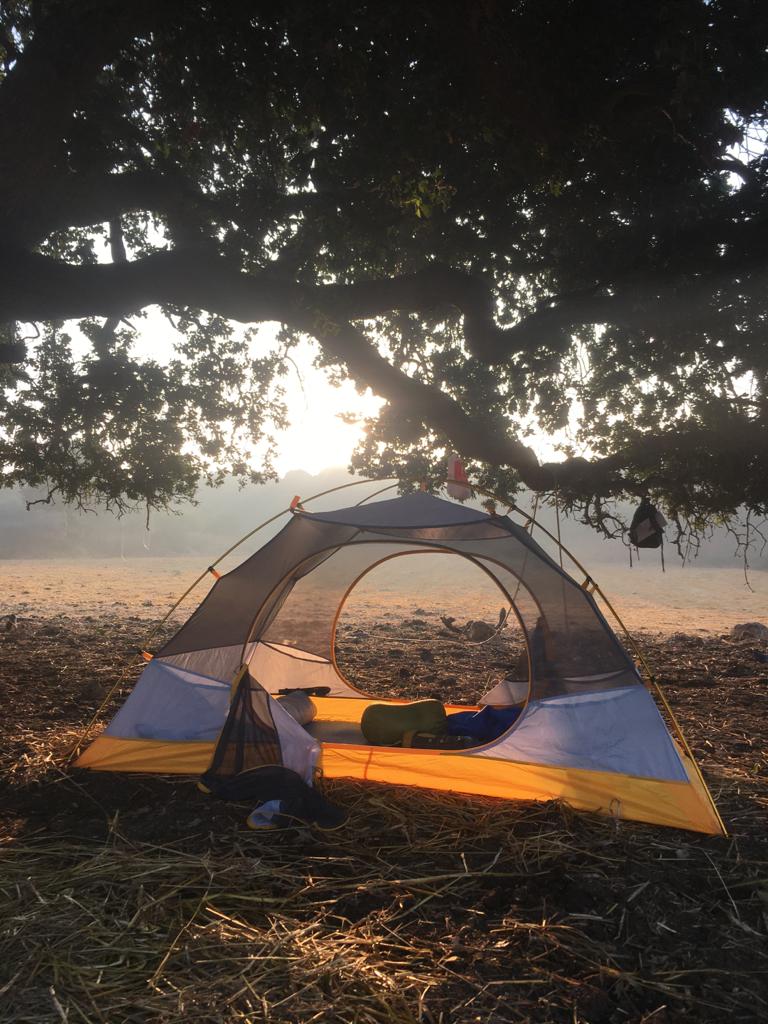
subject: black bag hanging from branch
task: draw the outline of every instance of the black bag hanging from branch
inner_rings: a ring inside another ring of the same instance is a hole
[[[663,545],[664,529],[667,521],[661,512],[645,496],[635,512],[629,530],[630,542],[638,548],[659,548]]]

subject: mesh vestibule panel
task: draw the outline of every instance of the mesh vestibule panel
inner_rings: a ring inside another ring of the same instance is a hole
[[[184,652],[155,658],[154,660],[183,670],[205,675],[229,684],[242,663],[250,660],[253,644],[247,645],[244,652],[242,641],[236,644]]]
[[[207,773],[222,778],[230,777],[246,770],[266,765],[282,765],[283,761],[279,737],[270,710],[271,699],[246,669],[237,684],[228,715],[221,732]]]
[[[525,627],[533,673],[532,699],[585,690],[608,689],[640,683],[635,667],[602,616],[590,595],[557,567],[541,548],[521,531],[522,537],[513,534],[493,540],[455,540],[446,542],[454,551],[479,557],[497,576],[514,597],[515,607]]]
[[[541,561],[532,550],[520,568],[520,579],[496,564],[487,563],[514,599],[515,609],[525,628],[533,678],[531,697],[535,699],[577,692],[611,689],[639,683],[635,667],[596,607],[592,598],[579,586],[559,571]],[[510,678],[522,679],[525,666],[521,663],[510,669]]]

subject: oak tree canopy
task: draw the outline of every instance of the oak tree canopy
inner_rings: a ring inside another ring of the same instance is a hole
[[[316,338],[322,364],[387,400],[353,459],[360,472],[437,480],[443,473],[445,451],[457,450],[486,485],[552,493],[594,522],[603,521],[609,499],[649,493],[682,523],[703,524],[768,509],[768,156],[768,7],[760,0],[508,0],[387,0],[242,0],[8,0],[0,6],[0,454],[4,484],[44,486],[65,500],[160,507],[193,493],[201,476],[269,477],[273,439],[286,421],[280,386],[299,336]],[[178,331],[173,358],[155,360],[134,352],[134,332],[149,307],[159,307]],[[565,461],[541,462],[530,445],[534,429],[560,437]],[[266,320],[282,324],[277,342],[266,346],[254,329]],[[67,321],[77,321],[88,343],[74,342]]]

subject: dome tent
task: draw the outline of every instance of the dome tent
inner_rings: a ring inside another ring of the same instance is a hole
[[[219,578],[197,610],[149,663],[129,697],[107,728],[80,756],[77,766],[101,770],[201,774],[214,762],[218,770],[231,773],[263,764],[283,764],[309,780],[317,767],[328,777],[342,776],[514,799],[563,799],[575,808],[716,834],[725,830],[688,748],[676,744],[635,666],[605,620],[589,590],[567,575],[523,527],[504,517],[420,493],[315,514],[296,505],[284,529],[236,568]],[[528,679],[502,679],[479,703],[503,706],[523,703],[523,711],[509,730],[489,743],[456,751],[368,745],[359,727],[365,708],[383,699],[367,697],[340,673],[333,650],[339,613],[349,592],[365,573],[385,559],[416,552],[455,554],[479,567],[503,593],[527,641]],[[305,729],[273,697],[284,688],[326,687],[325,696],[312,696],[317,716]],[[302,622],[300,635],[286,642],[286,623]]]

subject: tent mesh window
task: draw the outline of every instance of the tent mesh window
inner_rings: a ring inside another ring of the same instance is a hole
[[[392,555],[434,551],[436,541],[442,550],[472,561],[497,583],[502,600],[510,603],[527,639],[532,673],[531,699],[539,699],[577,692],[598,691],[640,683],[631,661],[609,628],[591,596],[557,567],[541,548],[524,535],[523,542],[495,523],[493,530],[470,526],[432,531],[428,541],[411,539],[425,531],[400,531],[409,537],[395,544],[384,530],[362,531],[344,547],[329,551],[321,563],[272,595],[252,638],[331,661],[335,620],[349,587],[369,566]]]
[[[267,765],[283,765],[279,736],[270,711],[268,695],[247,670],[239,682],[226,720],[215,749],[208,774],[220,777],[229,777],[247,770]]]
[[[352,544],[331,553],[321,565],[295,583],[289,594],[282,595],[280,606],[271,616],[267,628],[259,634],[259,639],[331,660],[331,646],[334,621],[349,587],[371,564],[382,558],[414,551],[413,547],[386,543],[357,545]]]
[[[642,684],[631,660],[606,623],[593,599],[520,527],[504,516],[437,526],[380,525],[388,510],[369,509],[365,513],[377,525],[349,525],[299,514],[265,548],[218,582],[202,605],[159,655],[170,664],[220,679],[230,678],[242,661],[255,658],[266,689],[272,692],[286,685],[331,685],[337,695],[354,695],[334,666],[333,641],[337,614],[347,592],[364,571],[389,554],[439,550],[469,559],[493,578],[511,605],[525,635],[532,674],[531,701],[592,691],[602,691]],[[527,665],[512,665],[505,677],[526,683]],[[428,511],[433,522],[458,513],[439,504]],[[259,661],[269,651],[270,670]],[[318,664],[331,670],[324,675]]]

